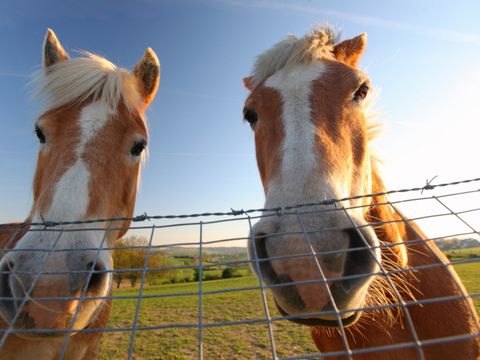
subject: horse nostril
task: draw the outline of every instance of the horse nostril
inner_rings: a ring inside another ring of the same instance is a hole
[[[7,279],[7,282],[6,282],[8,285],[8,279],[13,268],[13,266],[11,262],[6,261],[1,265],[0,270],[0,275],[2,278],[2,286],[4,282],[3,280],[4,278]]]
[[[107,273],[105,267],[100,263],[96,263],[94,267],[94,262],[88,262],[85,269],[91,272],[90,277],[87,288],[87,292],[93,292],[95,293],[100,291],[104,287],[104,283],[107,277]]]
[[[15,312],[13,297],[13,292],[11,287],[10,280],[11,272],[14,267],[14,262],[4,261],[0,267],[0,314],[2,314],[4,318],[8,318],[12,316]],[[9,297],[12,300],[8,300]]]
[[[10,286],[10,279],[11,273],[14,269],[15,265],[12,261],[4,261],[0,268],[0,273],[1,281],[0,279],[1,294],[3,297],[7,297],[11,296],[12,292]],[[7,293],[10,295],[5,295]]]
[[[349,237],[349,248],[355,250],[348,252],[345,267],[345,272],[354,273],[362,273],[369,270],[375,261],[374,257],[369,250],[370,244],[367,237],[363,234],[354,229],[348,229],[346,231]]]
[[[264,232],[259,232],[254,235],[254,245],[256,250],[256,254],[259,259],[264,259],[269,257],[268,253],[266,249],[266,244],[267,234],[263,233]]]
[[[269,235],[262,232],[259,232],[254,234],[253,244],[258,262],[258,269],[260,273],[258,274],[260,279],[264,282],[268,284],[272,283],[278,277],[274,270],[271,263],[270,256],[267,249],[267,240]]]
[[[343,276],[347,277],[353,275],[357,276],[355,278],[347,279],[333,283],[333,286],[346,294],[356,290],[368,280],[375,271],[376,265],[376,260],[370,249],[370,239],[364,234],[359,232],[355,229],[349,229],[345,231],[349,237],[349,247],[350,251],[346,255],[344,268],[343,272]]]
[[[15,263],[12,261],[6,261],[4,265],[2,265],[2,271],[5,271],[4,269],[4,268],[7,269],[6,271],[10,272],[11,271],[13,271],[15,267]]]

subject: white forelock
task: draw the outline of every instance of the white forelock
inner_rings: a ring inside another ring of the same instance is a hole
[[[332,28],[327,26],[313,28],[312,33],[299,38],[294,35],[290,35],[285,39],[277,43],[271,48],[260,55],[257,58],[251,74],[253,81],[252,85],[256,86],[268,79],[268,78],[281,69],[292,64],[309,64],[324,58],[330,59],[334,57],[332,53],[334,45],[337,43],[337,36]]]
[[[79,103],[91,97],[96,101],[101,101],[108,105],[112,110],[116,110],[118,104],[121,99],[130,112],[141,107],[142,103],[138,89],[137,80],[128,70],[116,67],[113,63],[100,56],[87,52],[83,52],[81,57],[61,61],[49,67],[46,72],[42,69],[36,73],[33,82],[37,87],[34,96],[43,102],[43,112],[63,106]]]

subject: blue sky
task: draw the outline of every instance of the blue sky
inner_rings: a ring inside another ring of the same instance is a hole
[[[480,81],[480,3],[476,1],[411,1],[393,2],[373,1],[252,1],[230,0],[196,1],[49,1],[0,2],[0,43],[3,47],[0,63],[0,222],[25,219],[31,204],[31,185],[38,146],[32,131],[38,108],[29,98],[28,77],[41,64],[41,46],[47,26],[54,30],[67,51],[85,49],[105,56],[119,66],[132,68],[148,45],[155,50],[161,62],[161,83],[157,97],[147,113],[151,131],[149,160],[145,165],[135,213],[164,214],[255,208],[263,206],[263,193],[256,167],[253,138],[249,127],[242,122],[242,108],[246,94],[240,79],[248,74],[256,56],[290,33],[302,35],[314,25],[327,22],[342,30],[344,39],[367,31],[369,44],[361,63],[375,87],[382,90],[376,105],[380,120],[385,123],[385,131],[374,147],[384,161],[383,172],[389,188],[421,185],[427,179],[439,174],[439,182],[479,176],[478,143],[480,112],[478,105],[478,85]]]

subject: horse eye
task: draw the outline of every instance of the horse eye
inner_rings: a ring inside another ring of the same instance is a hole
[[[143,152],[147,145],[147,142],[145,141],[140,141],[133,146],[131,150],[131,155],[136,156],[140,156],[142,152]]]
[[[35,133],[40,143],[43,144],[46,142],[46,139],[44,134],[41,129],[37,126],[35,126]]]
[[[356,91],[354,94],[353,100],[359,102],[364,99],[365,99],[368,94],[369,88],[370,87],[366,84],[368,83],[363,83]]]
[[[244,119],[249,123],[251,128],[253,129],[258,119],[257,114],[253,109],[245,108],[243,111]]]

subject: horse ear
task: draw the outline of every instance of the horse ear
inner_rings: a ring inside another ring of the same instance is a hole
[[[141,93],[145,106],[149,105],[153,99],[157,91],[160,79],[160,63],[156,54],[151,48],[147,48],[144,55],[142,59],[138,62],[133,71],[134,76],[138,79],[139,84]]]
[[[253,89],[253,77],[251,76],[247,77],[244,77],[243,80],[244,87],[249,91],[252,91]]]
[[[333,50],[334,57],[338,60],[347,64],[353,67],[356,67],[358,62],[366,47],[367,39],[366,33],[363,33],[353,38],[344,41],[335,46]]]
[[[66,52],[60,43],[55,34],[51,29],[47,29],[44,41],[43,50],[43,62],[44,70],[47,71],[49,67],[53,65],[58,62],[66,60],[69,58]]]

